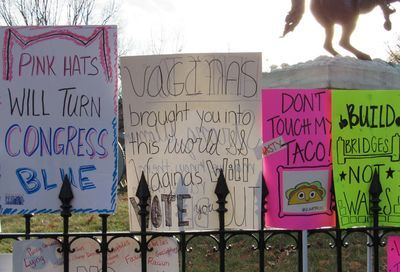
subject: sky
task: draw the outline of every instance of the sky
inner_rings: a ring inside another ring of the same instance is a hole
[[[184,53],[244,52],[262,52],[263,64],[263,70],[267,70],[272,65],[287,64],[291,65],[312,60],[321,55],[329,55],[322,47],[324,39],[324,29],[319,25],[310,12],[309,5],[310,0],[306,0],[306,11],[300,23],[295,30],[285,37],[281,38],[284,26],[284,20],[291,6],[291,0],[203,0],[199,1],[189,0],[122,0],[120,15],[118,22],[120,34],[129,49],[129,55],[137,55],[161,53],[166,54],[179,52]],[[376,7],[371,13],[360,16],[357,27],[352,36],[352,44],[358,49],[376,58],[387,60],[389,46],[394,48],[400,32],[400,3],[392,5],[399,11],[391,16],[393,30],[389,32],[383,29],[384,18],[380,9]],[[339,25],[335,31],[334,46],[342,56],[352,55],[340,47],[338,43],[341,33]]]

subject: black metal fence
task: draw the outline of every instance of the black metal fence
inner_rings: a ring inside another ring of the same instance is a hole
[[[148,201],[150,194],[147,183],[143,175],[139,183],[136,195],[139,200],[139,214],[141,221],[141,232],[109,232],[107,224],[109,215],[100,213],[101,223],[101,232],[75,233],[69,233],[69,220],[71,216],[71,202],[73,196],[69,181],[65,177],[59,196],[61,203],[61,216],[63,220],[63,233],[31,233],[31,221],[32,215],[25,215],[25,233],[0,233],[0,241],[4,239],[13,239],[17,240],[41,238],[49,238],[56,239],[60,244],[59,252],[63,253],[64,261],[64,271],[69,271],[71,246],[77,239],[88,238],[95,240],[98,244],[97,254],[102,254],[102,271],[107,271],[107,255],[114,250],[109,245],[115,239],[123,237],[129,237],[137,243],[137,252],[141,254],[141,271],[147,271],[147,253],[153,249],[149,247],[149,242],[158,237],[175,237],[178,243],[180,258],[180,271],[187,271],[187,253],[193,240],[208,237],[215,241],[216,245],[214,249],[219,255],[218,271],[227,271],[225,267],[227,251],[231,249],[229,245],[232,238],[238,236],[248,236],[253,242],[252,248],[258,255],[258,271],[267,271],[265,261],[266,253],[270,249],[269,244],[272,239],[280,235],[289,236],[293,241],[292,249],[297,251],[297,266],[290,271],[303,271],[303,258],[305,253],[302,246],[304,237],[301,231],[264,229],[264,215],[267,211],[268,203],[263,202],[261,213],[261,225],[259,230],[231,230],[225,229],[226,198],[229,192],[223,173],[221,171],[215,190],[218,200],[219,230],[197,232],[193,231],[179,232],[151,232],[146,230],[146,217],[148,213]],[[329,238],[332,251],[336,256],[336,271],[343,271],[343,261],[342,250],[347,247],[349,237],[357,233],[363,234],[370,242],[365,244],[373,250],[372,270],[376,272],[380,270],[379,248],[385,245],[384,241],[388,233],[399,231],[400,228],[379,227],[378,219],[381,209],[379,205],[382,188],[378,177],[374,177],[369,188],[371,213],[373,220],[373,227],[369,228],[342,229],[336,228],[311,230],[307,232],[308,237],[320,234],[325,235]],[[263,181],[262,200],[266,198],[268,191]]]

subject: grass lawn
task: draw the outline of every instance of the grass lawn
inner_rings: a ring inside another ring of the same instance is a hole
[[[258,271],[259,259],[258,251],[251,248],[256,243],[253,238],[246,236],[236,236],[229,240],[230,249],[226,254],[226,271]],[[278,235],[269,241],[265,257],[266,271],[297,271],[297,250],[292,249],[293,239],[283,235]],[[188,245],[191,249],[187,254],[187,271],[202,272],[219,271],[219,253],[214,251],[215,242],[209,237],[195,237]],[[329,243],[333,241],[326,235],[321,234],[310,236],[309,243],[309,271],[316,271],[321,272],[336,271],[336,254],[335,249],[330,248]],[[343,248],[343,271],[367,271],[367,251],[365,234],[353,234],[347,240],[350,244],[347,248]],[[126,193],[120,193],[116,215],[108,217],[108,231],[129,231],[128,210],[128,201]],[[94,232],[101,231],[101,220],[99,216],[77,214],[70,217],[70,232]],[[62,232],[62,218],[58,215],[35,215],[31,221],[32,233],[41,232]],[[0,216],[2,233],[23,233],[25,226],[24,218],[20,216]],[[12,241],[3,238],[0,242],[0,253],[12,252]],[[381,248],[380,254],[381,271],[386,271],[386,248]]]

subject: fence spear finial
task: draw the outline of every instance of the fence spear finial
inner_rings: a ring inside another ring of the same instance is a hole
[[[379,195],[383,192],[382,187],[379,176],[377,172],[377,170],[375,170],[373,175],[371,184],[370,185],[369,192],[372,197],[371,201],[373,202],[377,200],[376,199],[378,200],[377,202],[381,201],[379,199]]]
[[[60,188],[59,199],[61,200],[62,204],[61,208],[66,208],[70,207],[70,203],[74,197],[69,179],[67,175],[65,175],[63,181],[61,189]]]
[[[229,193],[229,189],[227,185],[223,172],[222,168],[220,171],[220,174],[218,178],[216,187],[214,192],[217,196],[219,201],[225,201],[226,198]]]
[[[136,193],[136,195],[139,199],[140,200],[144,200],[144,202],[148,202],[147,201],[150,196],[150,193],[148,185],[146,181],[146,179],[144,175],[144,172],[142,172],[141,178],[140,178],[138,186]]]

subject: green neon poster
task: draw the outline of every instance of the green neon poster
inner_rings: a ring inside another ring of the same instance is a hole
[[[371,91],[349,90],[344,91],[334,90],[332,96],[332,126],[333,176],[340,228],[372,226],[373,220],[370,210],[370,202],[369,189],[375,171],[377,172],[383,191],[380,196],[379,226],[400,226],[400,91]]]

